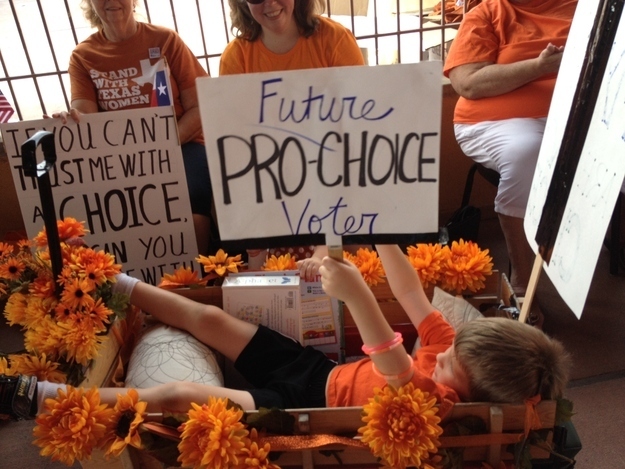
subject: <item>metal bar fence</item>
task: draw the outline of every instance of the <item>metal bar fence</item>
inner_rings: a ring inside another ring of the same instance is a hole
[[[94,31],[83,17],[78,0],[0,0],[0,88],[16,110],[15,120],[39,119],[42,115],[69,108],[70,91],[67,69],[71,52],[76,45]],[[326,15],[342,23],[353,32],[370,65],[428,60],[428,51],[436,50],[439,58],[444,60],[446,47],[453,37],[458,24],[445,23],[444,16],[436,18],[428,17],[435,0],[326,0]],[[161,24],[176,30],[194,52],[206,70],[213,76],[217,75],[221,51],[233,37],[230,27],[228,0],[138,0],[136,12],[139,20]],[[439,45],[428,47],[428,41]]]

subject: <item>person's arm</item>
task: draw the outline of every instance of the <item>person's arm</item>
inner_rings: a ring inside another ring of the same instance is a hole
[[[435,310],[425,293],[417,273],[407,259],[405,255],[397,245],[376,245],[376,250],[382,262],[391,291],[410,319],[415,328],[418,328],[421,323],[429,314]]]
[[[510,92],[547,74],[554,73],[558,71],[562,58],[564,47],[557,47],[550,43],[536,58],[530,59],[508,64],[497,64],[490,62],[480,62],[460,65],[450,70],[449,77],[453,88],[461,96],[468,99],[476,99],[501,95]]]
[[[308,281],[313,281],[318,274],[323,258],[328,255],[328,248],[324,245],[317,245],[312,256],[296,262],[300,273],[300,277]]]
[[[392,343],[396,335],[384,316],[372,291],[365,283],[359,270],[355,265],[347,261],[338,261],[329,257],[325,257],[319,270],[324,291],[329,295],[342,300],[347,306],[363,340],[365,346],[374,348],[384,344]],[[381,350],[377,353],[371,354],[370,357],[379,372],[386,377],[388,383],[395,386],[401,386],[410,380],[413,361],[407,354],[405,349],[401,344],[386,350]],[[402,376],[398,379],[392,378],[396,376]]]
[[[180,97],[184,112],[178,121],[179,136],[181,145],[193,140],[202,135],[202,131],[200,114],[196,87],[193,87],[180,91]]]

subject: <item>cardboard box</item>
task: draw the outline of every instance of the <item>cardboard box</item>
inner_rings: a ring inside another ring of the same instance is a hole
[[[302,342],[302,332],[299,276],[282,275],[252,276],[244,276],[230,276],[225,278],[222,286],[223,302],[223,309],[230,314],[238,318],[254,324],[261,324],[291,337]]]
[[[310,345],[323,352],[331,358],[342,362],[343,339],[342,332],[342,309],[337,300],[328,296],[322,288],[320,276],[312,281],[307,281],[300,278],[298,270],[288,270],[286,271],[246,271],[228,275],[229,279],[240,277],[286,276],[290,277],[294,276],[299,279],[300,295],[300,332],[298,336],[293,336],[305,346]]]

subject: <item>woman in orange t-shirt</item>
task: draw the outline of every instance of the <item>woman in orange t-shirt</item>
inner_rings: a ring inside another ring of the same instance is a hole
[[[524,234],[523,223],[527,203],[552,95],[566,40],[578,0],[485,0],[467,14],[461,24],[444,67],[444,73],[460,96],[455,109],[454,121],[456,138],[465,154],[479,163],[498,172],[500,177],[495,206],[506,241],[512,268],[511,283],[516,293],[523,296],[528,283],[534,256]]]

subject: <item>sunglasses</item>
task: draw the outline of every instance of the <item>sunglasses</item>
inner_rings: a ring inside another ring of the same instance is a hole
[[[264,2],[264,0],[246,0],[247,3],[255,5],[258,5]]]

